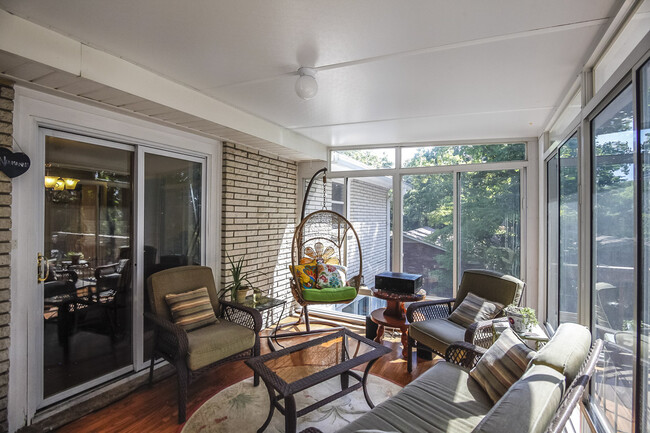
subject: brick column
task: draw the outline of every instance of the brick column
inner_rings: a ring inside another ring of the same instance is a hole
[[[9,336],[10,316],[10,261],[11,239],[11,195],[12,187],[11,180],[4,173],[0,173],[0,431],[7,431],[7,406],[8,384],[9,355],[8,351],[10,340]],[[13,119],[13,104],[14,96],[13,83],[0,79],[0,146],[12,149]]]
[[[288,269],[291,259],[291,244],[296,221],[296,189],[297,167],[296,162],[243,146],[224,142],[223,151],[222,265],[221,288],[230,282],[229,265],[225,257],[225,252],[232,257],[245,256],[244,271],[257,271],[250,279],[253,286],[269,292],[271,296],[288,300],[285,317],[289,312],[293,299],[289,285],[290,274]],[[276,307],[272,321],[279,320],[280,309]]]

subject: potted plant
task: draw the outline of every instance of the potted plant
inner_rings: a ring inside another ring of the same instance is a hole
[[[79,252],[74,252],[70,251],[66,255],[70,260],[71,261],[71,265],[79,265],[80,262],[84,257],[83,253]]]
[[[223,290],[223,295],[230,290],[231,300],[240,303],[244,302],[246,296],[251,284],[248,278],[253,272],[243,272],[244,256],[242,256],[238,259],[234,259],[226,253],[226,257],[229,263],[229,270],[231,274],[232,280]]]
[[[531,331],[534,326],[538,323],[534,309],[527,307],[520,307],[513,305],[509,305],[504,310],[506,313],[510,324],[514,331],[520,333]]]

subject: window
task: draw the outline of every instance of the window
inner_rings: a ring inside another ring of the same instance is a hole
[[[435,295],[443,297],[453,297],[453,249],[454,176],[452,172],[443,174],[417,175],[404,176],[402,180],[403,202],[403,232],[402,236],[403,248],[403,271],[408,273],[419,274],[423,275],[423,287],[429,295]]]
[[[459,279],[466,269],[488,269],[519,277],[521,272],[521,237],[520,174],[519,170],[499,170],[495,171],[467,172],[460,174],[459,192],[460,224]]]
[[[402,153],[402,167],[423,167],[447,165],[476,164],[510,161],[521,161],[526,159],[526,143],[512,143],[510,144],[468,145],[446,146],[408,147],[401,149]]]
[[[578,139],[576,133],[570,138],[564,142],[547,162],[547,289],[548,321],[555,327],[564,322],[577,322],[578,292],[578,166],[577,153]]]
[[[391,270],[423,275],[423,289],[431,296],[453,297],[463,270],[478,267],[507,273],[521,278],[523,274],[523,210],[521,196],[526,164],[526,143],[401,147],[385,149],[381,152],[367,149],[340,151],[331,151],[331,167],[340,167],[343,157],[364,163],[366,170],[384,169],[393,175],[374,176],[372,172],[364,174],[361,166],[345,170],[359,170],[359,175],[336,179],[337,172],[328,174],[328,188],[325,192],[327,206],[344,208],[361,239],[364,265],[363,273],[366,286],[373,287],[375,274]],[[307,208],[321,209],[322,190],[313,189]],[[397,202],[393,203],[393,181],[395,175],[400,179]],[[394,167],[395,151],[403,158],[398,167]],[[400,224],[393,225],[393,211],[400,217]],[[366,311],[355,307],[348,307],[346,312]]]
[[[632,423],[635,348],[637,335],[634,317],[636,301],[635,252],[635,183],[633,111],[633,87],[628,86],[591,121],[593,165],[592,174],[592,320],[595,336],[604,339],[605,345],[597,372],[594,376],[593,394],[595,403],[612,431],[630,431]]]
[[[346,150],[340,151],[332,151],[330,155],[330,171],[345,171],[375,169],[389,169],[395,167],[395,148],[382,148],[380,149]]]

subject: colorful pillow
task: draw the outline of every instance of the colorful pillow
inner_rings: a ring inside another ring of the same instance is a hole
[[[339,288],[345,286],[346,278],[346,269],[344,266],[320,263],[318,265],[318,275],[317,284],[318,288]]]
[[[504,307],[502,304],[487,300],[470,292],[469,292],[458,307],[451,313],[448,319],[453,322],[458,324],[466,328],[476,322],[484,320],[490,320],[496,317]]]
[[[300,286],[303,290],[317,287],[317,278],[318,274],[317,265],[313,264],[314,265],[304,265],[290,266],[290,271],[298,278],[298,282]]]
[[[506,329],[496,341],[481,358],[475,367],[470,372],[470,376],[479,383],[495,404],[517,380],[519,380],[526,370],[529,363],[536,353],[536,352],[527,347],[525,343],[510,329]]]
[[[165,300],[169,306],[173,322],[181,327],[186,331],[190,331],[194,329],[218,322],[213,309],[206,286],[198,289],[178,294],[169,294],[165,295]]]

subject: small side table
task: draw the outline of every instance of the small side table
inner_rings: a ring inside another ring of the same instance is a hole
[[[523,340],[534,342],[536,351],[538,351],[543,345],[549,341],[549,338],[539,324],[535,324],[530,331],[520,332],[513,331]],[[492,325],[493,333],[493,339],[495,340],[508,328],[512,329],[508,321],[502,321],[494,321]]]
[[[406,310],[404,304],[406,302],[413,302],[423,300],[427,294],[423,289],[414,294],[408,294],[372,289],[372,292],[375,297],[387,300],[387,307],[372,311],[370,316],[372,321],[378,325],[377,334],[375,342],[381,343],[385,331],[385,327],[400,329],[402,335],[401,340],[403,346],[402,355],[405,359],[408,355],[408,331],[409,323],[406,318],[405,314]]]
[[[282,311],[280,317],[283,315],[287,300],[283,299],[274,298],[266,296],[262,296],[258,302],[254,302],[252,295],[247,295],[245,299],[246,300],[239,305],[255,309],[261,313],[265,311],[267,312],[266,317],[266,325],[268,326],[269,317],[272,309],[279,306],[282,306]]]

